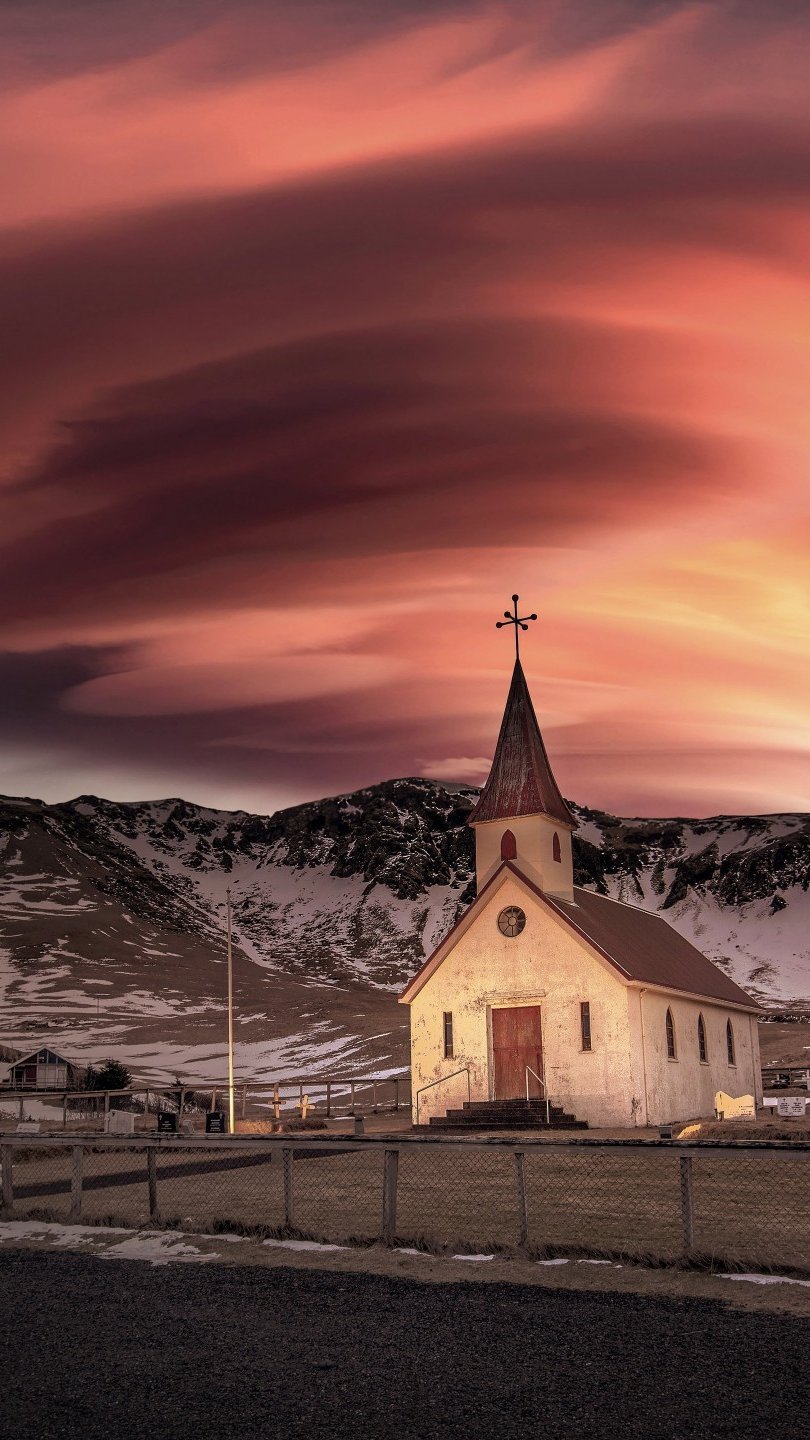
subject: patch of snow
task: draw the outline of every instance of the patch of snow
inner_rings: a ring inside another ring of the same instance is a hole
[[[162,1232],[137,1232],[125,1240],[99,1252],[101,1258],[109,1260],[146,1260],[155,1267],[173,1263],[206,1263],[217,1259],[216,1254],[204,1253],[196,1246],[185,1244],[182,1232],[166,1231]]]
[[[495,1258],[493,1254],[454,1254],[451,1258],[457,1261],[482,1262],[491,1261]]]
[[[750,1274],[723,1274],[718,1277],[724,1280],[747,1282],[760,1285],[789,1284],[810,1287],[810,1280],[803,1280],[792,1277],[777,1275],[778,1276]]]
[[[0,1221],[0,1243],[14,1242],[24,1239],[52,1236],[59,1246],[66,1246],[72,1243],[88,1243],[93,1239],[102,1239],[111,1235],[131,1233],[126,1227],[71,1225],[54,1222],[47,1222],[31,1220]]]
[[[296,1251],[312,1251],[319,1252],[345,1250],[349,1247],[334,1244],[330,1244],[304,1240],[288,1240],[266,1239],[262,1243],[266,1246]]]

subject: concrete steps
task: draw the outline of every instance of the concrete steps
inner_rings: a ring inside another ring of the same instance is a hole
[[[432,1116],[428,1125],[414,1126],[416,1130],[428,1133],[453,1131],[462,1132],[473,1130],[583,1130],[588,1128],[587,1123],[564,1111],[562,1107],[551,1103],[548,1107],[543,1099],[519,1099],[465,1102],[461,1109],[451,1109],[443,1116]]]

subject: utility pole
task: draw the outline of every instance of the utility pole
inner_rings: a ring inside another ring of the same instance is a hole
[[[235,1130],[234,1109],[234,1076],[233,1053],[233,994],[232,971],[232,916],[231,891],[229,886],[226,890],[227,937],[227,975],[228,997],[228,1086],[229,1108],[229,1133],[233,1134]]]

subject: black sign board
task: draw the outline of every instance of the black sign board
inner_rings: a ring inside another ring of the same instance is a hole
[[[221,1111],[211,1111],[206,1114],[205,1128],[206,1134],[227,1134],[226,1117],[225,1112]]]
[[[157,1133],[176,1134],[178,1126],[177,1124],[178,1118],[176,1113],[160,1111],[157,1117]]]

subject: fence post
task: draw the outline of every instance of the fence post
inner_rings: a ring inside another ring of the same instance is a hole
[[[70,1220],[77,1220],[81,1217],[82,1194],[83,1146],[76,1145],[72,1147],[71,1195],[70,1214]]]
[[[394,1111],[398,1113],[399,1105],[399,1081],[398,1077],[394,1077]]]
[[[66,1130],[67,1118],[67,1103],[68,1097],[66,1093],[63,1097],[62,1118],[62,1128]]]
[[[186,1092],[185,1087],[181,1087],[180,1091],[178,1109],[178,1127],[180,1126],[183,1119],[185,1106],[185,1098]]]
[[[21,1094],[19,1099],[18,1106],[19,1123],[24,1123],[25,1119],[24,1108],[24,1096]]]
[[[525,1178],[525,1151],[514,1151],[518,1212],[519,1223],[518,1236],[518,1246],[525,1247],[528,1243],[528,1211]]]
[[[106,1131],[107,1118],[109,1114],[110,1106],[110,1094],[109,1090],[105,1090],[104,1095],[104,1106],[105,1128]]]
[[[243,1087],[242,1091],[241,1110],[241,1118],[243,1121],[246,1117],[246,1108],[248,1087],[247,1082]]]
[[[326,1086],[326,1117],[331,1118],[331,1082],[327,1079]]]
[[[692,1165],[692,1156],[681,1156],[679,1160],[681,1209],[684,1251],[688,1252],[693,1249],[694,1241],[694,1207]]]
[[[350,1103],[350,1113],[354,1116],[355,1110],[355,1083],[354,1081],[351,1082]]]
[[[284,1208],[284,1220],[285,1228],[293,1229],[294,1206],[293,1187],[293,1150],[285,1147],[282,1152],[283,1162]]]
[[[383,1243],[392,1248],[395,1244],[397,1228],[397,1192],[399,1151],[395,1149],[386,1149],[384,1153],[383,1188],[383,1215],[382,1219]]]
[[[155,1145],[150,1145],[147,1149],[147,1164],[148,1186],[150,1220],[158,1220],[157,1178],[156,1155]]]
[[[13,1150],[11,1146],[7,1145],[0,1150],[0,1165],[2,1172],[2,1212],[10,1216],[13,1212],[14,1201],[13,1192],[13,1173],[12,1169],[13,1157]]]
[[[377,1082],[375,1078],[373,1082],[372,1107],[373,1113],[377,1114]]]

